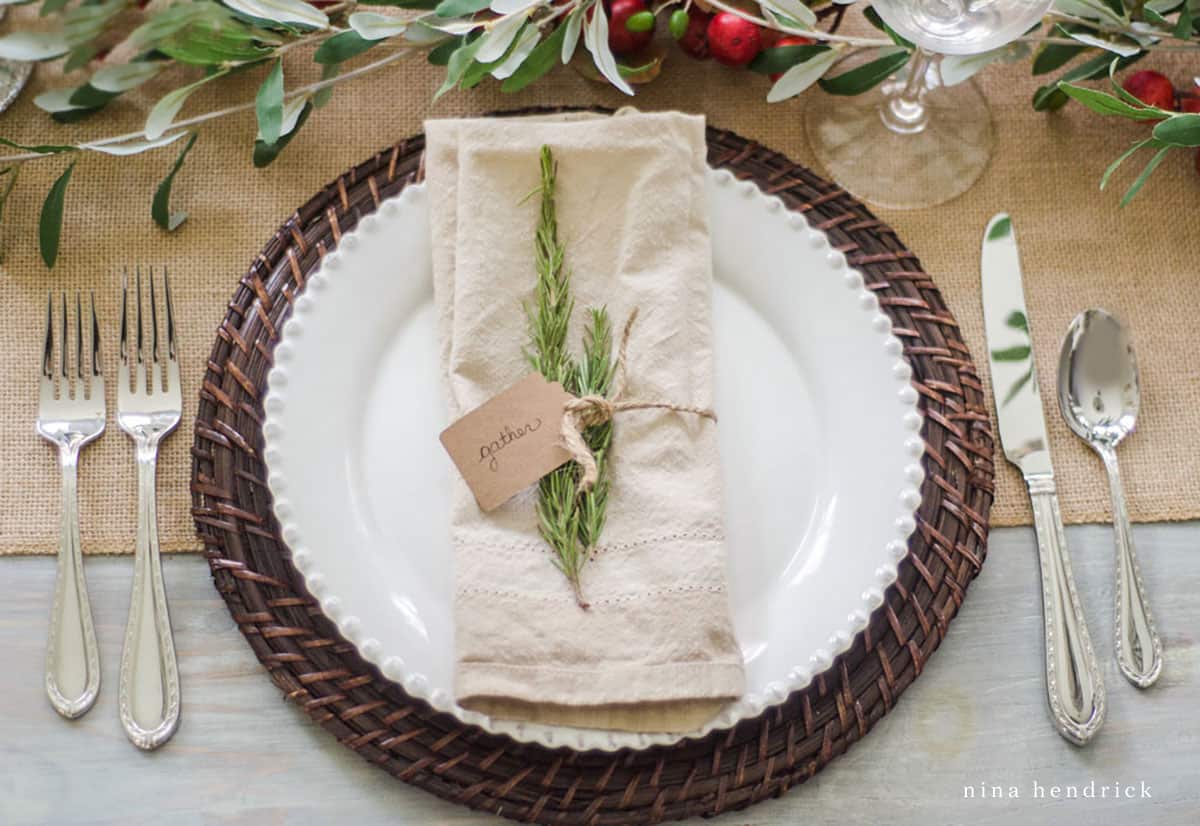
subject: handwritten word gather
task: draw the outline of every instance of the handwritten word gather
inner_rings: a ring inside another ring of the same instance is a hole
[[[496,472],[499,467],[499,454],[504,448],[525,436],[540,429],[542,425],[542,420],[539,416],[533,423],[527,423],[516,428],[506,425],[497,438],[489,443],[480,446],[479,450],[480,456],[480,463],[487,461],[491,471]]]

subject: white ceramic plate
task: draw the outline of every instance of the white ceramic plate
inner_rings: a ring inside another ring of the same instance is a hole
[[[745,658],[747,692],[698,730],[684,735],[595,731],[494,720],[456,706],[453,691],[453,581],[449,521],[451,465],[437,438],[446,423],[432,291],[427,197],[421,185],[409,186],[346,236],[312,276],[283,330],[266,400],[265,455],[276,517],[309,589],[362,655],[412,694],[469,723],[522,740],[583,749],[639,748],[697,736],[757,714],[804,686],[849,647],[896,576],[920,497],[921,420],[902,349],[876,299],[825,236],[753,185],[722,171],[708,173],[714,268],[715,383],[725,494],[725,524],[736,631]]]

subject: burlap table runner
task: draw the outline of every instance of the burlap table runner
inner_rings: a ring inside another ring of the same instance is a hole
[[[148,215],[153,192],[174,158],[175,149],[121,160],[93,154],[80,159],[69,190],[62,252],[56,269],[48,272],[36,252],[37,221],[43,197],[67,162],[60,158],[28,164],[4,217],[5,256],[0,277],[0,366],[0,554],[51,553],[57,548],[59,474],[52,449],[34,434],[37,370],[48,290],[96,290],[110,375],[116,371],[119,268],[137,263],[170,267],[180,334],[185,408],[180,430],[163,445],[159,467],[159,521],[164,550],[199,550],[190,513],[189,475],[192,416],[206,355],[235,283],[276,227],[315,191],[348,167],[401,137],[417,132],[426,117],[460,116],[508,107],[597,103],[619,107],[630,100],[564,69],[518,95],[502,95],[492,83],[430,103],[443,73],[416,58],[338,88],[329,106],[316,115],[270,169],[254,170],[249,158],[256,127],[251,113],[224,119],[204,130],[175,186],[174,207],[188,209],[191,219],[173,235],[157,229]],[[1107,520],[1108,494],[1099,462],[1062,422],[1052,397],[1059,342],[1073,314],[1089,306],[1104,306],[1130,323],[1140,360],[1144,404],[1138,432],[1121,451],[1132,518],[1140,522],[1200,517],[1200,374],[1193,330],[1199,318],[1200,186],[1190,155],[1180,152],[1164,163],[1138,199],[1119,212],[1116,194],[1096,191],[1104,166],[1144,131],[1138,124],[1099,118],[1074,105],[1051,117],[1031,111],[1027,102],[1037,84],[1024,65],[988,68],[982,78],[996,120],[997,152],[982,180],[964,196],[937,209],[882,214],[934,275],[977,358],[984,354],[978,282],[979,236],[988,217],[1000,209],[1012,213],[1020,237],[1033,330],[1065,518],[1069,523]],[[801,129],[804,100],[765,105],[766,79],[671,53],[664,77],[638,91],[638,107],[706,113],[710,124],[735,130],[802,162],[813,163]],[[136,487],[131,443],[115,425],[115,382],[109,382],[109,432],[82,455],[80,492],[84,547],[89,553],[125,553],[133,549]],[[20,101],[0,118],[0,135],[20,142],[74,140],[138,129],[150,102],[179,81],[168,79],[117,103],[99,120],[58,127],[32,105],[33,95],[59,81],[43,66]],[[999,460],[995,525],[1028,524],[1031,515],[1016,472]],[[184,112],[199,112],[253,98],[257,78],[250,75],[193,98]],[[1182,82],[1196,72],[1182,58],[1146,61]],[[314,75],[300,63],[287,77],[291,86]]]

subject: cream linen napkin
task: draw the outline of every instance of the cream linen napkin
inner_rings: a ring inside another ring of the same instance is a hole
[[[462,479],[455,476],[452,524],[456,577],[456,692],[459,703],[499,716],[590,727],[672,731],[692,730],[743,689],[742,659],[732,631],[726,582],[716,425],[707,419],[658,410],[620,412],[614,422],[608,519],[598,556],[585,567],[582,584],[592,609],[580,610],[538,531],[533,487],[489,514],[481,512]],[[627,398],[712,407],[711,281],[703,119],[674,113],[628,114],[602,118],[437,120],[427,122],[426,174],[430,197],[435,291],[451,421],[483,403],[531,371],[521,354],[528,337],[522,304],[534,295],[533,236],[537,218],[540,146],[549,144],[559,165],[557,207],[576,303],[570,345],[577,354],[587,307],[606,305],[618,332],[635,306],[640,312],[629,343]]]

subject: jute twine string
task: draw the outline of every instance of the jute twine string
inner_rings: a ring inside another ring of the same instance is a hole
[[[567,450],[583,470],[576,489],[582,493],[592,489],[598,478],[598,468],[595,457],[582,435],[586,429],[611,421],[616,413],[634,410],[659,409],[700,416],[716,422],[718,417],[713,409],[663,402],[628,400],[623,399],[627,377],[627,349],[632,328],[638,316],[638,309],[634,308],[626,321],[621,338],[610,396],[591,394],[569,400],[564,405],[564,413],[561,425],[561,437]]]

